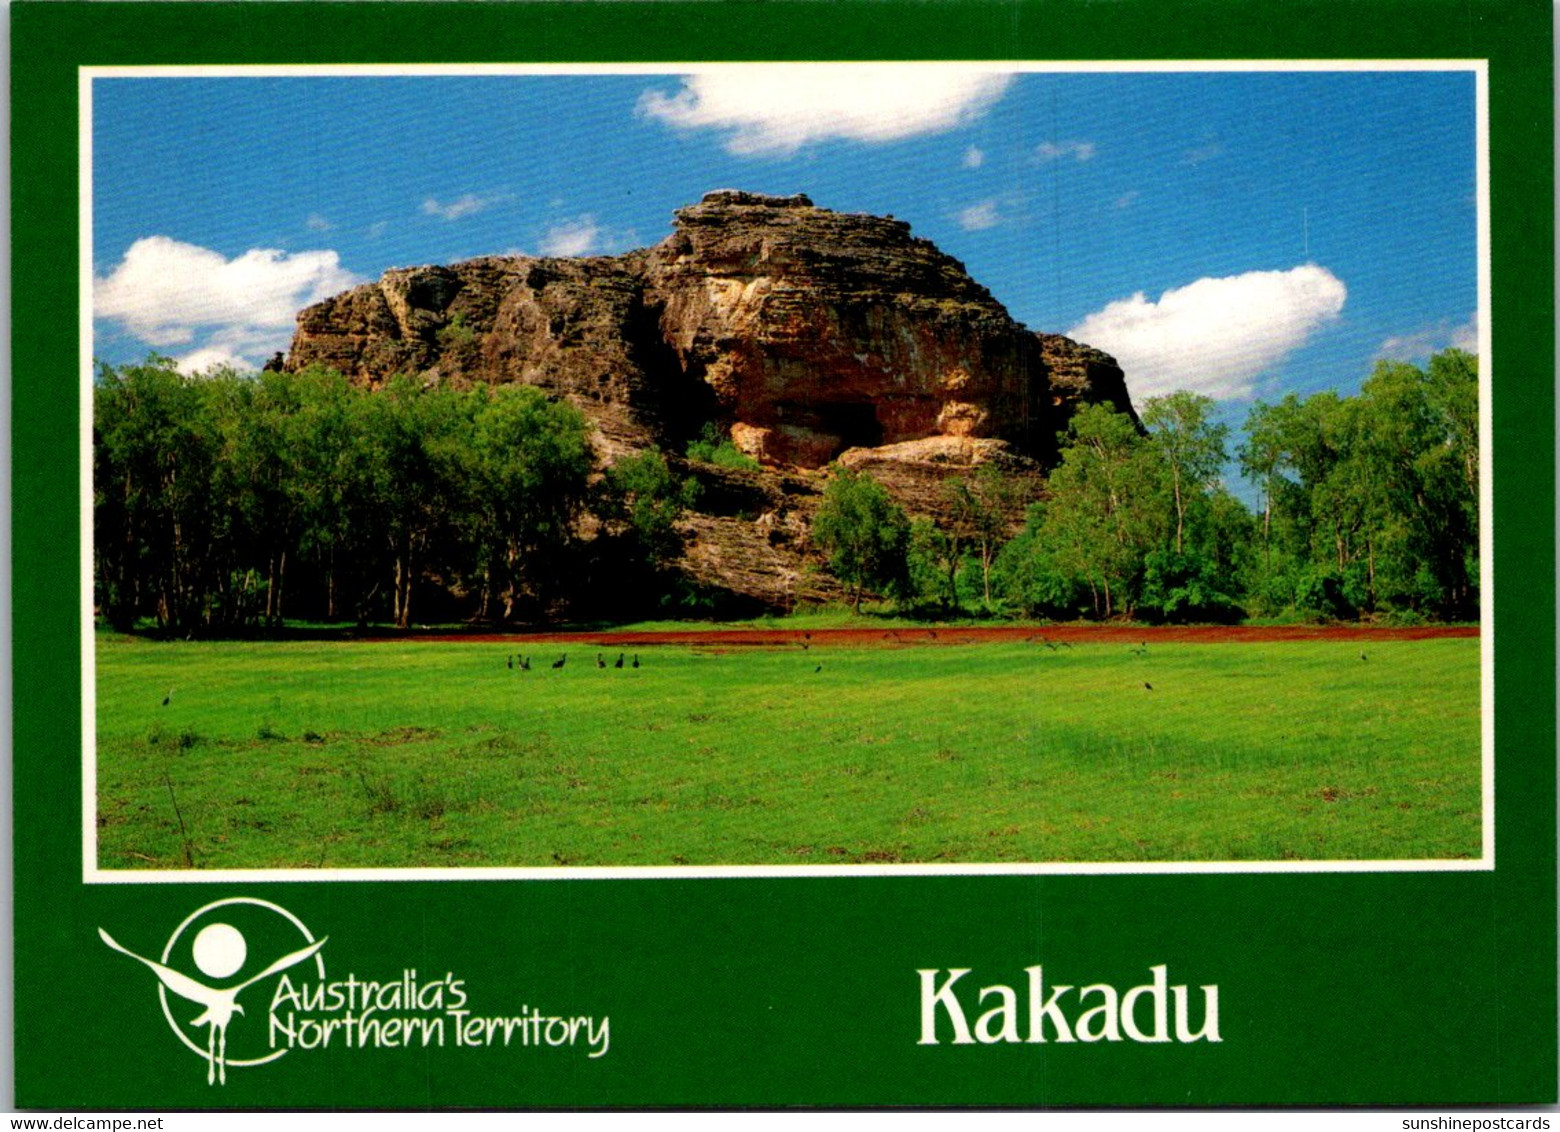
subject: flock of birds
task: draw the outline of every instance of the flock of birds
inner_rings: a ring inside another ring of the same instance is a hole
[[[1054,641],[1042,635],[1031,635],[1024,638],[1026,643],[1040,643],[1053,652],[1074,647],[1070,641]],[[527,655],[511,654],[506,656],[506,667],[511,670],[529,671],[531,667],[531,657]],[[598,652],[595,659],[595,667],[599,669],[613,668],[620,669],[625,667],[626,653],[620,652],[615,661],[609,664],[602,653]],[[1148,652],[1146,639],[1138,646],[1127,650],[1135,656],[1146,657]],[[558,670],[564,668],[569,656],[565,653],[551,663],[551,669]],[[809,651],[811,643],[811,632],[803,632],[800,649]],[[903,640],[898,631],[884,632],[884,639],[899,643]],[[639,656],[636,652],[628,666],[635,669],[642,667]],[[928,629],[925,634],[929,640],[937,640],[937,631]],[[821,661],[815,665],[814,674],[822,673],[824,665]],[[1149,682],[1143,682],[1145,690],[1152,692],[1153,688]],[[1367,659],[1362,652],[1361,660]]]
[[[531,657],[527,655],[513,654],[506,656],[506,667],[511,670],[529,671],[531,667]],[[620,653],[615,662],[609,665],[602,654],[598,652],[594,666],[600,669],[611,668],[620,669],[625,667],[626,653]],[[564,653],[556,660],[551,663],[551,669],[558,670],[564,668],[568,659],[568,654]],[[635,653],[629,666],[634,669],[641,668],[640,657]]]
[[[1054,641],[1042,635],[1031,635],[1024,638],[1026,643],[1040,643],[1053,652],[1065,648],[1070,649],[1074,647],[1069,641]],[[531,671],[531,659],[530,655],[510,654],[506,656],[506,665],[509,670]],[[625,667],[626,653],[620,652],[615,661],[609,665],[602,653],[598,652],[594,666],[599,669],[613,668],[620,669]],[[1148,656],[1148,647],[1145,639],[1139,645],[1128,650],[1133,656],[1144,657]],[[565,667],[569,655],[565,653],[550,664],[552,669],[559,670]],[[810,649],[811,632],[804,632],[801,647],[804,652]],[[884,639],[898,642],[902,639],[896,630],[884,633]],[[639,655],[635,652],[628,666],[634,669],[642,667]],[[170,704],[175,688],[170,688],[160,705],[166,707]],[[1154,692],[1153,685],[1145,680],[1142,687],[1149,692]],[[926,630],[928,639],[938,639],[935,630]],[[1362,650],[1359,655],[1360,662],[1368,662],[1368,654]],[[821,661],[814,668],[814,674],[821,673],[824,667]]]

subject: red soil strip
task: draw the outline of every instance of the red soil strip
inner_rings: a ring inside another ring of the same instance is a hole
[[[805,643],[822,647],[892,647],[1002,643],[1106,643],[1129,642],[1190,643],[1272,643],[1294,641],[1401,641],[1479,637],[1480,630],[1472,626],[1432,626],[1393,628],[1350,626],[1182,626],[1160,627],[1109,625],[1105,626],[991,627],[870,629],[725,629],[714,627],[680,630],[625,632],[621,631],[419,636],[421,641],[523,644],[586,644],[609,648],[647,648],[659,645],[694,647],[775,647]]]

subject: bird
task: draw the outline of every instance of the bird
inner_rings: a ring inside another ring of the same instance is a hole
[[[1368,658],[1366,653],[1362,651],[1360,655],[1360,660],[1365,663],[1368,659]]]
[[[632,666],[634,669],[638,669],[640,666],[640,661],[636,652],[633,657]]]
[[[805,652],[810,648],[809,642],[804,640],[802,643],[802,647]]]
[[[171,687],[161,702],[161,706],[165,707],[169,705],[173,694],[176,689]]]
[[[623,668],[624,664],[624,654],[620,653],[614,664],[614,668],[619,669]]]
[[[567,658],[565,653],[551,665],[553,669],[561,669],[565,664]]]
[[[209,987],[190,977],[159,963],[136,954],[117,942],[100,926],[99,935],[108,946],[142,963],[152,970],[169,990],[204,1007],[204,1011],[188,1024],[192,1026],[208,1025],[208,1086],[220,1080],[225,1085],[225,1053],[226,1031],[234,1013],[244,1014],[244,1008],[236,1002],[239,992],[261,979],[308,959],[321,949],[329,938],[324,937],[275,961],[257,974],[233,987],[222,989]]]
[[[599,652],[596,661],[596,666],[600,669],[605,669],[606,664],[601,654]]]
[[[530,671],[530,658],[526,656],[521,658],[519,667],[524,671]]]
[[[1153,691],[1153,686],[1149,682],[1144,682],[1143,686],[1147,690],[1151,692]]]
[[[514,670],[514,660],[513,656],[506,657],[506,662],[507,666],[510,670]]]
[[[815,668],[815,673],[821,673],[823,665],[821,661]]]

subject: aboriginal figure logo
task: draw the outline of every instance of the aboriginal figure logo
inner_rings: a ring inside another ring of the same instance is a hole
[[[263,1041],[264,1024],[253,1025],[236,1039],[237,1056],[229,1056],[229,1027],[246,1012],[239,996],[294,966],[311,960],[321,981],[325,978],[324,962],[320,952],[329,937],[316,938],[296,916],[275,904],[257,898],[232,897],[204,905],[177,926],[156,960],[125,947],[100,926],[99,934],[106,945],[146,966],[156,975],[163,1014],[176,1036],[186,1047],[207,1061],[207,1084],[226,1083],[226,1068],[266,1064],[283,1056],[287,1049],[268,1049]],[[200,1009],[191,1015],[191,1003]]]

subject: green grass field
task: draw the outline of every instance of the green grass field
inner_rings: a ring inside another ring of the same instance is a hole
[[[594,647],[569,646],[564,670],[548,668],[558,652],[532,647],[533,671],[507,670],[505,644],[399,641],[348,643],[160,643],[103,633],[98,636],[97,854],[101,868],[265,868],[1323,860],[1478,857],[1481,843],[1478,640],[1372,641],[1366,662],[1357,643],[1152,644],[1144,657],[1115,642],[1053,650],[1022,643],[899,648],[639,649],[643,667],[597,670]]]

